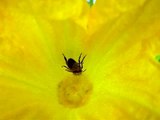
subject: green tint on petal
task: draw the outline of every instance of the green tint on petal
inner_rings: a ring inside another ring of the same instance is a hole
[[[94,4],[95,4],[96,0],[87,0],[87,1],[91,8]]]
[[[160,62],[160,55],[158,55],[155,57],[156,61]]]

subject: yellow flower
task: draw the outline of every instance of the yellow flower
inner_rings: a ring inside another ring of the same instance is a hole
[[[85,0],[36,0],[32,1],[28,0],[1,0],[0,3],[0,120],[159,120],[160,118],[160,40],[160,8],[159,10],[160,0],[97,0],[96,4],[90,7]],[[78,59],[80,53],[87,55],[84,61],[84,68],[86,71],[79,75],[74,75],[73,73],[65,71],[61,66],[66,64],[62,55],[63,53],[68,58]]]

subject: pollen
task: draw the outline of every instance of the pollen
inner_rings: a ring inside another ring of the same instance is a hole
[[[80,107],[84,105],[88,102],[92,92],[93,88],[91,83],[84,75],[78,76],[72,75],[74,76],[71,76],[67,77],[60,82],[58,86],[58,95],[59,103],[64,106],[70,108],[76,108]]]

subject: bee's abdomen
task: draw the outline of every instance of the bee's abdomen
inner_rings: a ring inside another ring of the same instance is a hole
[[[71,58],[68,59],[68,64],[67,64],[69,68],[73,68],[73,67],[76,63],[76,61]]]

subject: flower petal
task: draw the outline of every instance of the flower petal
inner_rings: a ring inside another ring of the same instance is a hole
[[[160,96],[159,98],[160,90],[160,84],[159,80],[160,76],[160,65],[155,58],[160,52],[160,38],[159,34],[160,28],[160,19],[159,0],[153,0],[146,3],[142,8],[138,8],[133,11],[127,12],[118,17],[115,21],[111,21],[105,24],[90,38],[86,41],[91,47],[88,49],[92,52],[90,55],[94,61],[90,61],[87,70],[92,73],[91,78],[94,82],[95,97],[93,99],[95,100],[92,105],[101,102],[96,107],[97,109],[101,109],[102,116],[95,115],[95,119],[101,118],[106,119],[137,119],[139,120],[144,119],[152,119],[159,120],[160,102]],[[109,111],[111,107],[111,112],[104,113],[105,111]],[[117,112],[118,115],[114,117],[112,113],[116,114]],[[111,117],[107,118],[108,114],[110,116],[111,113]],[[101,107],[105,105],[104,109]],[[90,114],[94,114],[94,110],[93,112]],[[99,101],[103,100],[103,102]]]
[[[33,118],[46,120],[50,119],[54,116],[54,119],[65,119],[68,113],[67,110],[58,103],[57,92],[57,87],[59,82],[68,74],[61,66],[66,63],[65,62],[62,55],[63,52],[67,57],[73,57],[78,59],[80,53],[85,51],[82,46],[83,39],[86,34],[86,32],[81,26],[77,25],[74,21],[69,19],[60,21],[46,18],[41,16],[37,16],[27,11],[26,12],[15,6],[11,4],[11,6],[7,6],[10,3],[5,3],[7,5],[1,4],[0,11],[0,26],[1,30],[0,37],[0,81],[1,89],[0,95],[4,97],[0,98],[1,115],[0,119],[7,120],[12,119],[19,120],[23,118],[28,120]],[[40,116],[36,114],[42,114]],[[14,107],[12,110],[12,105]]]
[[[129,12],[133,12],[137,10],[137,9],[141,9],[147,2],[147,0],[97,0],[96,4],[94,5],[90,11],[88,21],[88,31],[92,34],[98,30],[99,28],[105,24],[110,24],[112,21],[112,23],[118,19],[124,14],[128,13]]]
[[[61,19],[61,20],[69,18],[75,18],[81,15],[82,12],[85,4],[86,7],[86,1],[78,0],[44,0],[33,0],[35,1],[27,0],[20,0],[22,1],[14,0],[2,0],[0,3],[8,8],[12,8],[19,9],[19,11],[23,12],[28,13],[28,12],[34,14],[34,15],[43,17],[51,19]]]

